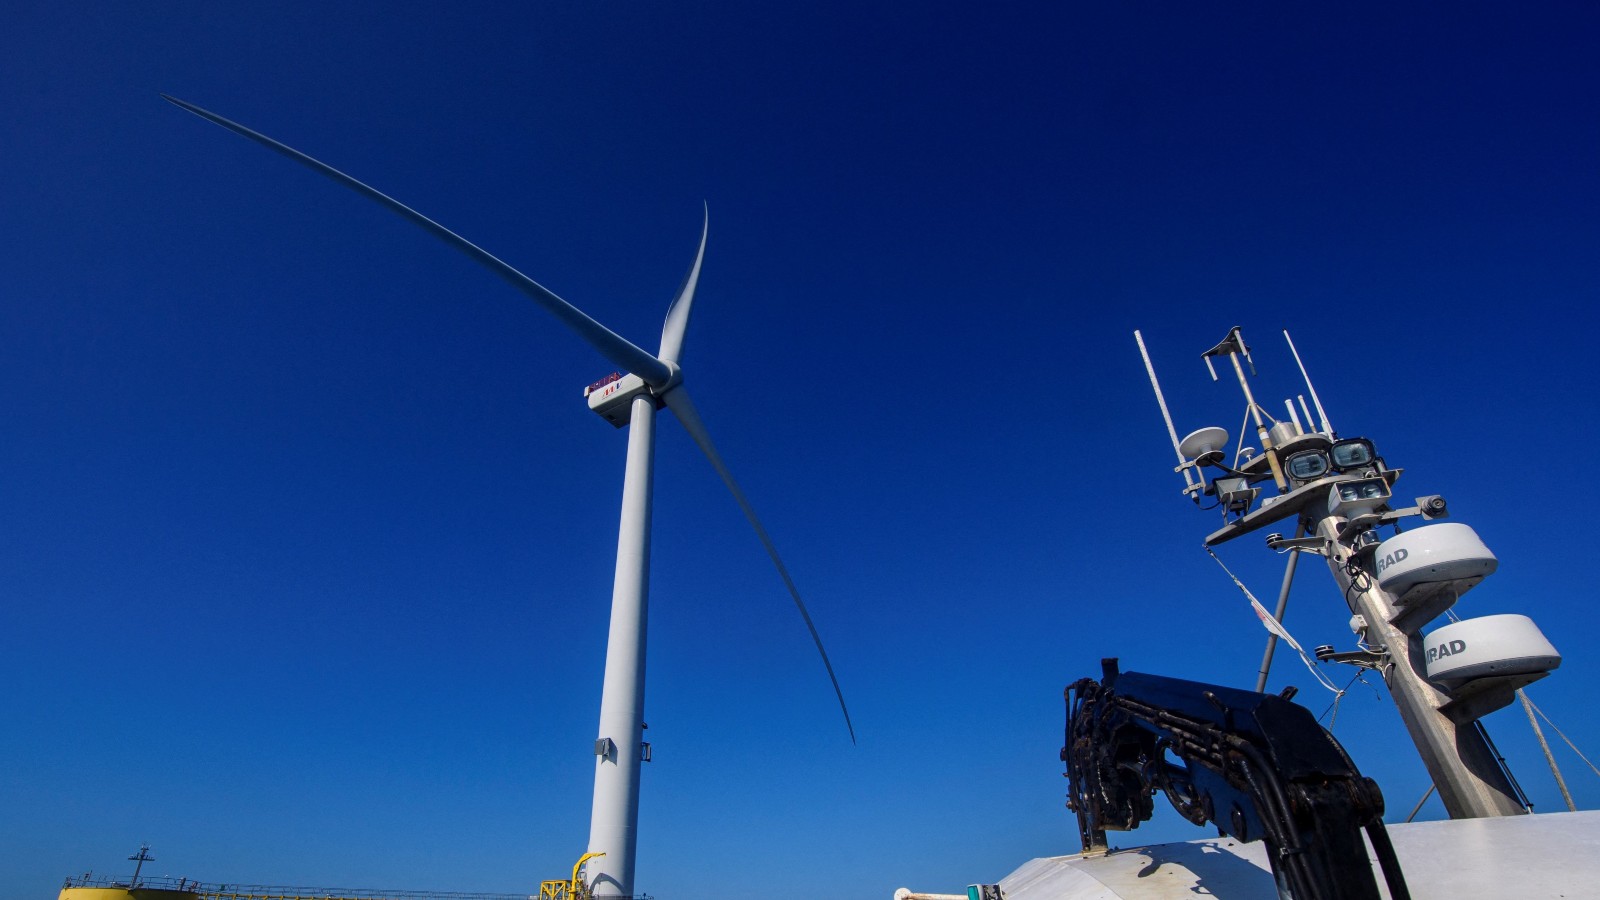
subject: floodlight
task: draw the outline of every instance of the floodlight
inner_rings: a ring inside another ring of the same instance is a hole
[[[1343,471],[1362,468],[1371,464],[1376,457],[1375,448],[1370,440],[1363,438],[1355,438],[1335,442],[1330,449],[1330,454],[1333,468]]]
[[[1330,513],[1350,518],[1373,511],[1385,505],[1390,496],[1390,490],[1386,480],[1380,476],[1337,483],[1330,488],[1328,506]]]

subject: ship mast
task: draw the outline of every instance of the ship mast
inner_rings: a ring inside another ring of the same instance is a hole
[[[139,878],[142,867],[145,862],[154,861],[155,858],[149,855],[149,843],[141,844],[139,851],[134,855],[127,858],[131,861],[136,861],[136,866],[129,887],[134,889],[140,886]]]
[[[1230,462],[1221,448],[1228,442],[1224,428],[1203,428],[1178,441],[1169,424],[1190,499],[1213,498],[1225,524],[1204,539],[1208,549],[1276,523],[1294,523],[1295,537],[1268,534],[1267,546],[1288,553],[1291,568],[1300,552],[1322,555],[1351,614],[1358,649],[1338,653],[1329,645],[1317,649],[1318,660],[1366,667],[1380,673],[1451,819],[1517,815],[1530,809],[1494,751],[1479,718],[1514,701],[1515,691],[1559,666],[1560,656],[1526,616],[1487,616],[1422,630],[1497,567],[1496,559],[1467,525],[1430,523],[1449,515],[1442,496],[1418,497],[1414,506],[1393,508],[1392,488],[1402,470],[1389,468],[1369,439],[1337,437],[1307,376],[1307,386],[1317,406],[1321,430],[1306,409],[1307,428],[1302,428],[1291,401],[1288,420],[1273,422],[1252,395],[1240,358],[1254,367],[1238,327],[1203,355],[1209,369],[1212,357],[1225,357],[1237,375],[1264,452],[1242,448]],[[1293,573],[1287,570],[1277,613],[1281,617]],[[1400,533],[1400,520],[1421,518],[1425,526]],[[1261,486],[1274,485],[1279,492],[1257,505]],[[1136,334],[1153,386],[1156,381],[1141,335]],[[1156,386],[1164,418],[1169,414]]]

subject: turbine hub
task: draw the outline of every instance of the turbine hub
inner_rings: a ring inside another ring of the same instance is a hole
[[[617,428],[622,428],[630,424],[634,398],[643,395],[651,396],[658,410],[664,406],[663,396],[683,382],[681,369],[675,362],[661,361],[668,369],[668,377],[661,386],[651,386],[640,375],[615,372],[591,384],[584,389],[589,408]]]

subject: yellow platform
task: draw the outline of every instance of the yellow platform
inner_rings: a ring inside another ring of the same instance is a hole
[[[202,896],[194,891],[147,887],[128,888],[124,887],[68,887],[61,890],[58,900],[203,900]]]

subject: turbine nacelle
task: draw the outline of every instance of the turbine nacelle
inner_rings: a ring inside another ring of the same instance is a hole
[[[666,407],[665,394],[681,385],[683,380],[681,369],[675,362],[663,361],[668,367],[669,376],[665,384],[659,387],[650,385],[641,376],[631,373],[625,374],[614,372],[585,388],[584,392],[589,408],[615,427],[620,429],[628,425],[632,419],[633,400],[640,395],[649,395],[654,399],[655,407],[659,409]]]

